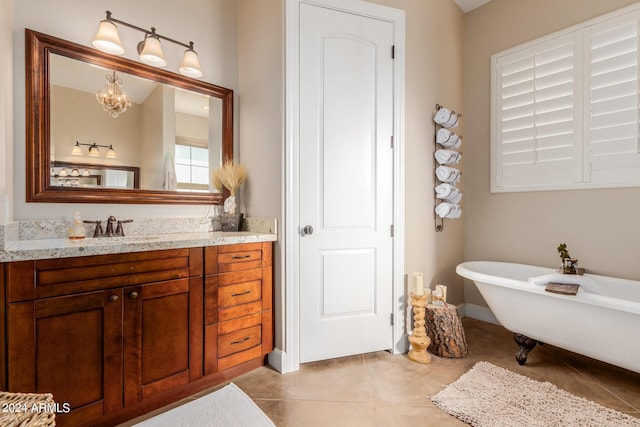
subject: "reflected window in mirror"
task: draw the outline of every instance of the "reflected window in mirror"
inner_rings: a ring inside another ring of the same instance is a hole
[[[182,138],[178,138],[175,147],[175,164],[178,191],[198,192],[209,191],[209,150],[206,141],[188,140]]]

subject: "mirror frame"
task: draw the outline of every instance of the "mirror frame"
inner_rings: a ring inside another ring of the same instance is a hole
[[[157,82],[219,98],[222,102],[222,161],[233,160],[233,90],[190,78],[125,58],[104,53],[93,48],[81,45],[31,30],[25,28],[26,98],[26,202],[74,203],[117,203],[140,204],[221,204],[227,194],[215,193],[196,193],[156,190],[129,189],[125,190],[54,187],[50,185],[50,81],[49,77],[50,65],[49,54],[54,54],[130,74]]]

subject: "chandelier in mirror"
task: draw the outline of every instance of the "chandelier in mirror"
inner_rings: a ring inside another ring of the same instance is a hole
[[[126,109],[132,105],[123,91],[122,93],[121,85],[123,84],[122,80],[118,77],[115,69],[112,74],[108,74],[105,76],[107,81],[104,88],[100,89],[96,94],[96,98],[103,108],[106,111],[115,119],[120,114],[126,111]]]

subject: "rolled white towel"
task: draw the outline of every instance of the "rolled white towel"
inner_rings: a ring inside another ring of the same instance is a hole
[[[450,203],[458,204],[461,201],[462,197],[463,196],[461,191],[458,191],[457,194],[451,196],[445,199],[444,200]]]
[[[456,113],[447,109],[448,108],[441,107],[436,113],[434,117],[434,121],[439,124],[445,127],[449,128],[453,128],[458,126],[458,118],[459,116],[455,114]]]
[[[445,202],[439,204],[435,207],[435,211],[438,216],[442,218],[456,219],[460,217],[462,213],[462,207],[456,204]]]
[[[552,273],[536,277],[528,278],[529,283],[540,286],[545,285],[551,282],[563,284],[577,284],[586,291],[595,294],[601,294],[600,286],[593,280],[588,277],[579,275],[569,274]]]
[[[440,128],[436,134],[436,142],[446,147],[451,148],[457,149],[461,144],[461,136],[459,136],[450,130],[445,128]]]
[[[444,199],[454,196],[460,191],[458,188],[450,184],[446,183],[441,183],[435,187],[436,195],[437,198]]]
[[[450,184],[446,183],[442,183],[435,187],[436,197],[437,198],[444,200],[448,202],[456,204],[459,203],[462,198],[462,194],[461,190],[454,186]]]
[[[450,167],[446,166],[437,167],[435,172],[437,177],[440,181],[452,184],[459,181],[461,175],[461,171],[455,168]]]
[[[457,164],[462,157],[462,153],[456,151],[445,149],[437,149],[434,154],[435,158],[439,164],[443,165],[444,164]]]

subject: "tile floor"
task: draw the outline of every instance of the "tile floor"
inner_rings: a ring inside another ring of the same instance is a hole
[[[538,346],[531,352],[525,366],[519,366],[514,357],[517,347],[510,332],[501,327],[469,318],[463,319],[470,355],[461,359],[449,359],[434,357],[432,363],[425,365],[413,363],[406,356],[380,352],[304,364],[298,372],[282,375],[266,366],[238,377],[233,382],[249,395],[278,427],[403,426],[446,426],[465,425],[434,406],[428,399],[480,361],[487,361],[540,381],[548,381],[565,390],[603,405],[640,418],[640,374],[619,368],[548,345]]]

